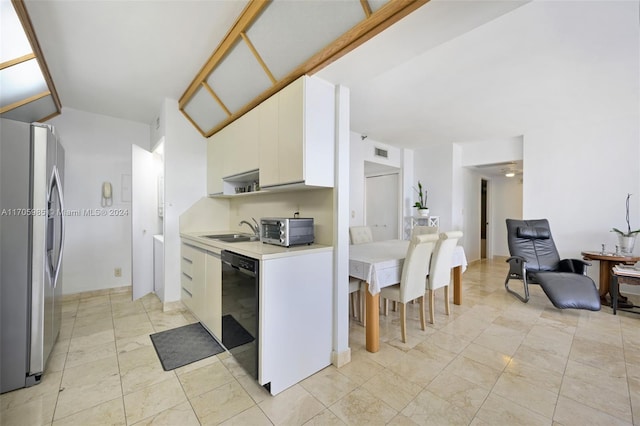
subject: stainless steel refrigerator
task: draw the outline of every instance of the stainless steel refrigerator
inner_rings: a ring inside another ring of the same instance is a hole
[[[62,284],[61,269],[64,246],[63,182],[64,166],[64,151],[51,126],[36,123],[30,124],[0,118],[0,394],[5,392],[39,383],[45,371],[47,362],[60,330]]]

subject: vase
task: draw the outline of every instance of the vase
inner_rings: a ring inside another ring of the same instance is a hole
[[[630,236],[625,236],[618,234],[619,247],[621,254],[626,255],[631,255],[634,249],[636,237],[636,233]]]
[[[428,208],[424,208],[420,209],[419,207],[418,211],[418,215],[422,217],[428,217],[429,215],[429,210]]]

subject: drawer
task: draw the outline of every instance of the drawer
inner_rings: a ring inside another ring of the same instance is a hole
[[[183,254],[181,257],[181,269],[182,273],[188,275],[189,277],[193,277],[194,272],[193,267],[193,259],[186,258]]]
[[[184,305],[191,310],[193,309],[193,301],[192,294],[184,288],[182,288],[181,291],[181,299]]]
[[[189,292],[192,296],[193,292],[193,277],[188,275],[183,270],[181,273],[181,284],[182,288]]]

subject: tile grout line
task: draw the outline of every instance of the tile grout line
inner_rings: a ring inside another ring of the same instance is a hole
[[[113,330],[114,345],[116,354],[116,363],[117,361],[119,379],[121,392],[121,404],[123,412],[125,424],[128,425],[127,413],[126,408],[124,397],[124,389],[122,381],[122,375],[120,363],[120,354],[117,341],[115,320],[114,316],[112,298],[112,294],[113,293],[109,292],[109,300],[111,316],[111,319]]]
[[[75,330],[75,325],[76,325],[78,309],[79,309],[80,300],[78,300],[73,317],[73,323],[70,334],[69,341],[65,354],[65,361],[62,368],[60,380],[56,394],[56,400],[53,411],[50,424],[53,425],[56,411],[57,412],[60,393],[64,391],[62,385],[64,378],[66,369],[66,365],[69,353],[71,341],[73,337],[73,333]],[[56,346],[59,342],[59,339],[55,344]]]

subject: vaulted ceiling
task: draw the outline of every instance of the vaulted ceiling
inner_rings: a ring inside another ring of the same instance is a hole
[[[638,87],[628,87],[629,74],[638,71],[637,2],[547,2],[465,0],[432,0],[381,33],[317,73],[321,78],[351,88],[351,129],[380,141],[413,148],[431,144],[518,136],[554,117],[570,117],[579,112],[580,101],[602,100],[605,91],[616,95],[616,107],[637,101]],[[63,106],[139,122],[152,123],[164,97],[179,99],[245,7],[246,1],[160,1],[102,1],[24,0]],[[603,80],[600,76],[610,75],[613,66],[619,78]],[[298,0],[274,0],[285,6]],[[328,0],[314,0],[321,5]],[[610,107],[604,98],[603,107]]]

